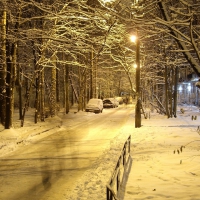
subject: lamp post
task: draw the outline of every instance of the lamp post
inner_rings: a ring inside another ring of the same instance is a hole
[[[140,90],[140,43],[139,38],[135,36],[131,36],[131,41],[134,42],[135,42],[136,46],[136,63],[137,67],[136,68],[136,98],[135,115],[135,128],[140,128],[141,126],[141,107]]]

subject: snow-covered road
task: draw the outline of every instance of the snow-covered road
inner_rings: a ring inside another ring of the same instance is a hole
[[[71,115],[71,117],[63,115],[60,128],[55,132],[36,139],[32,138],[28,138],[24,140],[24,145],[20,145],[16,150],[5,155],[0,158],[0,180],[1,184],[0,193],[0,200],[14,200],[18,199],[23,200],[66,200],[69,193],[70,194],[75,184],[84,173],[85,171],[89,170],[92,165],[103,153],[107,149],[109,149],[110,145],[114,138],[118,136],[121,130],[133,112],[133,107],[128,108],[122,106],[115,109],[104,109],[103,114],[86,113],[84,112]]]

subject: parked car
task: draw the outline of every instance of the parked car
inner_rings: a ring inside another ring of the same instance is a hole
[[[85,111],[87,112],[102,113],[103,111],[103,101],[101,99],[97,99],[93,98],[92,99],[91,98],[86,106]]]
[[[115,108],[115,106],[114,102],[113,102],[109,99],[104,99],[103,102],[103,107],[106,108]]]
[[[115,98],[109,98],[109,100],[111,100],[116,108],[117,107],[119,106],[119,103],[117,99]]]
[[[123,104],[123,98],[121,97],[116,97],[114,98],[118,100],[116,101],[118,101],[120,105]]]

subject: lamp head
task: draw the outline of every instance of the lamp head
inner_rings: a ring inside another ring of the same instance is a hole
[[[131,35],[130,38],[131,42],[134,42],[135,43],[137,39],[138,38],[134,35]]]

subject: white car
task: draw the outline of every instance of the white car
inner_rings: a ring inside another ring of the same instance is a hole
[[[119,103],[117,99],[115,98],[109,98],[109,100],[113,102],[114,106],[117,107],[119,106]]]
[[[121,97],[115,97],[115,99],[118,99],[116,100],[120,103],[118,104],[123,104],[123,98]]]
[[[87,112],[102,113],[103,111],[103,101],[100,99],[92,98],[92,100],[91,98],[86,106],[85,111]]]

